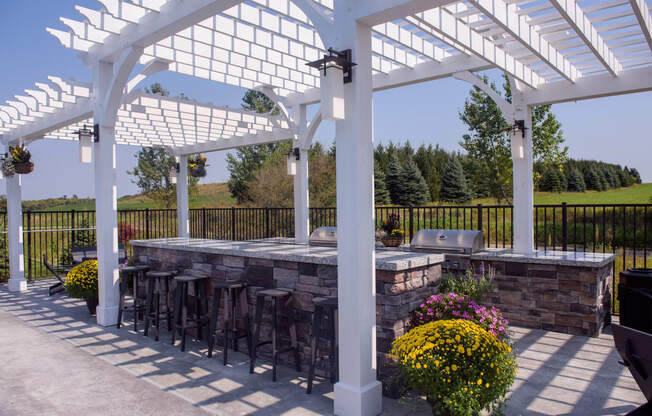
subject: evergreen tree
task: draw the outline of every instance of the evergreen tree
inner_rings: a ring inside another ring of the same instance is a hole
[[[399,204],[406,206],[415,206],[425,204],[429,199],[429,190],[427,185],[417,166],[413,160],[410,157],[406,162],[401,172],[400,178],[401,185],[399,189]]]
[[[600,184],[600,191],[604,191],[609,189],[609,185],[602,170],[600,166],[598,166],[595,170],[596,173],[598,177]]]
[[[469,188],[465,174],[458,157],[451,157],[447,165],[442,178],[442,184],[440,194],[441,200],[449,202],[466,203],[471,201],[473,196]]]
[[[603,186],[604,186],[598,174],[598,171],[594,168],[590,168],[585,176],[586,180],[586,188],[589,190],[593,190],[600,191],[604,190]]]
[[[583,177],[579,170],[573,168],[568,175],[568,191],[573,192],[586,192],[586,185]]]
[[[633,179],[627,167],[623,169],[618,171],[618,174],[621,181],[622,186],[627,187],[631,186],[633,183]]]
[[[397,156],[394,152],[390,157],[390,158],[387,170],[386,179],[387,190],[389,191],[391,202],[394,204],[400,205],[401,195],[402,168]]]
[[[558,178],[560,182],[560,192],[564,192],[567,190],[568,186],[568,179],[565,173],[562,169],[554,169]]]
[[[603,165],[602,167],[602,171],[604,178],[605,176],[605,181],[609,189],[613,189],[617,188],[616,184],[616,180],[615,180],[613,171],[612,170],[609,166]]]
[[[561,184],[560,177],[557,170],[553,168],[548,168],[541,179],[541,183],[540,187],[541,191],[550,192],[561,192],[562,185]]]
[[[389,192],[386,186],[386,178],[384,173],[380,167],[379,163],[375,161],[374,166],[374,187],[375,205],[388,205],[391,201]]]
[[[631,168],[630,171],[632,178],[633,176],[634,183],[639,184],[643,183],[639,172],[636,168]]]

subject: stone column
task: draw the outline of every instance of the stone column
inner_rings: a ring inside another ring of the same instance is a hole
[[[6,177],[7,215],[8,243],[9,267],[10,276],[9,281],[9,290],[12,292],[18,292],[27,290],[27,282],[24,275],[23,229],[22,200],[22,190],[21,185],[22,179],[21,175],[17,173],[10,177]]]

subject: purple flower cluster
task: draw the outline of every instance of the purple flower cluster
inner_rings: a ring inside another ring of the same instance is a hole
[[[496,336],[503,341],[509,341],[508,326],[508,322],[502,315],[498,309],[493,306],[489,308],[479,304],[472,300],[467,296],[454,293],[441,294],[433,295],[428,298],[414,311],[413,326],[419,326],[434,321],[442,319],[460,319],[472,321]]]

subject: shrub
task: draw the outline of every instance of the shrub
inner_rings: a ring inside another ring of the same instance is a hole
[[[423,325],[416,328],[394,341],[392,350],[397,359],[401,372],[412,388],[426,396],[434,414],[445,414],[469,416],[475,415],[484,409],[492,411],[499,410],[510,387],[514,381],[517,364],[509,346],[473,322],[461,320],[441,320]]]
[[[74,267],[68,272],[65,283],[65,289],[69,295],[76,298],[89,299],[94,299],[98,298],[98,264],[97,260],[88,260]]]
[[[428,298],[413,312],[412,323],[412,327],[417,327],[427,323],[439,320],[458,319],[472,321],[504,342],[509,342],[508,322],[502,315],[499,310],[494,307],[488,308],[473,301],[467,296],[452,293],[433,295]]]
[[[495,274],[495,270],[490,268],[486,275],[482,269],[477,278],[471,270],[467,270],[465,274],[454,274],[450,273],[443,277],[440,288],[440,293],[454,293],[467,296],[472,300],[479,303],[483,302],[486,298],[488,294],[495,290],[492,281]]]

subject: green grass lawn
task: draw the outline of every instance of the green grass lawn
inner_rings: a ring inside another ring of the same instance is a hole
[[[235,199],[231,196],[226,183],[210,183],[208,184],[199,184],[197,191],[189,199],[190,208],[215,207],[230,207],[235,205]],[[139,195],[131,195],[118,198],[118,209],[125,210],[164,208],[147,196]],[[94,202],[90,200],[83,200],[77,203],[70,202],[49,208],[49,210],[58,211],[81,210],[94,210]]]
[[[588,191],[584,193],[566,192],[561,193],[541,192],[535,192],[534,201],[535,204],[560,204],[563,202],[570,204],[623,204],[646,203],[652,203],[652,183],[646,183],[630,186],[632,187],[622,188],[600,192],[596,191]],[[493,205],[498,202],[492,198],[477,199],[472,202],[475,204]]]

